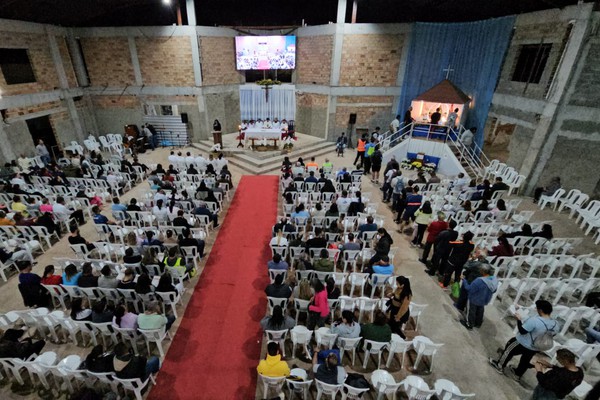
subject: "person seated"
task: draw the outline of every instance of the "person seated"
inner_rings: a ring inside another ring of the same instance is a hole
[[[327,240],[324,236],[323,231],[320,227],[316,227],[314,230],[314,237],[306,241],[306,245],[305,246],[306,252],[309,252],[310,247],[311,248],[326,248],[328,244]]]
[[[544,187],[539,187],[535,189],[533,203],[537,203],[542,195],[547,196],[552,196],[558,190],[562,187],[560,177],[557,176],[552,178],[548,185]]]
[[[318,347],[315,345],[313,349],[313,370],[315,379],[327,384],[336,385],[340,385],[344,383],[347,374],[344,368],[337,364],[339,364],[338,356],[335,351],[330,351],[325,358],[325,362],[318,364],[318,357],[320,353]]]
[[[46,343],[45,340],[33,341],[31,337],[24,338],[26,331],[21,329],[7,329],[0,340],[0,358],[17,358],[23,360],[29,359],[32,355],[36,355],[40,354]]]
[[[139,379],[144,383],[150,376],[150,375],[158,372],[160,368],[160,362],[157,356],[153,356],[148,359],[142,356],[134,355],[132,350],[129,345],[123,342],[119,342],[114,348],[113,369],[117,378],[122,379]]]
[[[22,201],[22,200],[21,196],[17,195],[13,196],[13,201],[11,205],[11,210],[15,213],[19,213],[23,215],[24,217],[28,217],[29,215],[27,211],[27,207]]]
[[[142,262],[142,256],[139,254],[135,254],[134,250],[132,247],[128,247],[125,251],[125,255],[123,257],[123,263],[128,264],[138,264]]]
[[[295,209],[295,210],[291,215],[291,219],[294,221],[298,222],[300,218],[306,219],[310,217],[310,215],[307,210],[306,212],[305,205],[301,202]]]
[[[556,359],[559,365],[553,365],[549,362],[541,358],[534,364],[538,385],[534,388],[532,399],[560,399],[564,398],[583,382],[584,374],[583,369],[576,365],[576,355],[568,349],[557,349],[556,355]],[[589,395],[585,398],[590,399]]]
[[[534,233],[532,237],[541,237],[550,240],[553,238],[553,233],[552,226],[548,224],[544,224],[541,229],[540,231]]]
[[[355,238],[354,234],[350,232],[347,236],[347,240],[343,245],[343,250],[361,250],[361,244],[355,242]]]
[[[2,210],[0,210],[0,225],[3,226],[14,226],[15,224],[16,223],[12,220],[7,218],[6,216],[6,212]]]
[[[164,265],[178,270],[179,274],[183,276],[187,273],[191,276],[195,276],[195,269],[193,264],[189,265],[186,265],[186,260],[180,256],[178,247],[171,247],[168,251],[168,255],[166,255],[163,261]]]
[[[303,300],[310,300],[314,295],[314,290],[311,285],[308,279],[302,279],[299,284],[294,287],[293,292],[293,298]]]
[[[364,232],[372,232],[377,231],[378,227],[378,226],[375,222],[374,224],[374,219],[370,214],[368,217],[367,215],[366,223],[362,224],[358,226],[358,235],[359,239],[361,239],[363,235]]]
[[[272,258],[267,264],[268,269],[271,270],[271,269],[276,270],[287,270],[290,268],[289,267],[288,263],[284,260],[282,260],[282,256],[278,253],[275,253]]]
[[[138,204],[137,206],[137,199],[133,198],[132,198],[129,203],[126,209],[126,211],[140,212],[142,211]]]
[[[528,224],[524,224],[519,231],[515,231],[510,233],[505,233],[503,236],[507,238],[512,238],[520,236],[531,237],[533,237],[532,227]]]
[[[177,217],[173,218],[172,225],[175,226],[180,226],[189,229],[194,228],[192,227],[184,216],[185,212],[183,212],[185,211],[180,209],[177,213]]]
[[[291,329],[296,325],[295,320],[289,316],[284,314],[282,307],[279,305],[274,306],[272,311],[272,315],[268,315],[263,318],[260,322],[261,327],[263,331],[267,330],[276,331]]]
[[[71,301],[71,305],[70,316],[72,320],[79,321],[91,321],[92,315],[92,311],[89,307],[89,303],[87,298],[73,298]]]
[[[94,346],[90,353],[86,357],[84,363],[82,364],[88,371],[96,373],[110,373],[114,372],[113,366],[113,362],[114,354],[108,352],[104,352],[104,349],[102,345]]]
[[[326,212],[323,208],[322,204],[320,203],[316,203],[314,207],[311,211],[311,216],[314,217],[325,217],[326,213]]]
[[[215,228],[219,227],[218,219],[218,215],[211,212],[208,208],[206,203],[204,202],[200,202],[198,206],[194,209],[192,213],[196,215],[206,215],[210,218],[208,219],[213,222],[213,227]]]
[[[296,229],[292,222],[290,221],[286,218],[282,218],[280,221],[273,226],[273,232],[277,232],[281,231],[285,233],[292,233],[296,232]]]
[[[117,287],[119,289],[127,289],[134,290],[136,285],[135,280],[135,273],[134,269],[130,268],[126,268],[124,272],[123,278],[118,282]]]
[[[458,174],[457,179],[452,182],[451,187],[452,190],[461,191],[461,192],[467,188],[469,183],[469,178],[465,176],[466,175],[462,172]]]
[[[501,190],[509,190],[509,186],[505,183],[504,183],[502,178],[500,177],[496,177],[495,180],[495,182],[490,189],[490,193],[493,195],[494,192]]]
[[[65,268],[62,275],[62,286],[78,286],[78,282],[80,277],[82,273],[77,271],[77,267],[73,264],[68,264]]]
[[[167,332],[174,322],[176,318],[172,315],[166,316],[162,314],[162,308],[158,301],[150,301],[146,306],[146,311],[142,314],[139,315],[137,321],[139,329],[146,330],[155,330],[164,328]]]
[[[269,244],[270,246],[285,247],[288,245],[288,241],[286,237],[284,237],[282,230],[278,230],[276,236],[272,238]]]
[[[154,288],[152,285],[152,280],[147,273],[143,273],[138,276],[138,279],[135,288],[135,292],[139,294],[145,294],[152,293],[154,292]]]
[[[56,268],[52,265],[47,265],[44,270],[43,276],[42,276],[41,280],[41,284],[46,285],[60,285],[62,282],[62,277],[59,275],[54,275],[55,269]]]
[[[341,318],[336,321],[332,324],[331,331],[332,334],[337,334],[341,338],[358,338],[361,332],[361,328],[359,323],[355,321],[354,314],[351,310],[343,310],[342,313]]]
[[[378,342],[389,342],[391,339],[392,331],[390,327],[387,322],[387,318],[384,312],[380,310],[375,312],[373,323],[361,325],[361,336],[365,340],[370,340]]]
[[[335,205],[336,203],[340,214],[346,214],[349,207],[352,202],[352,199],[348,197],[348,192],[345,190],[343,190],[340,197],[336,200]]]
[[[313,169],[316,170],[318,170],[319,166],[317,162],[315,160],[315,156],[311,157],[310,161],[306,163],[306,171],[309,171]]]
[[[197,239],[193,237],[189,229],[183,229],[181,237],[179,241],[179,247],[196,247],[198,255],[202,258],[204,257],[205,241],[201,239]]]
[[[77,283],[77,286],[84,288],[98,287],[98,277],[93,275],[93,268],[91,263],[87,262],[82,265],[82,271]]]
[[[78,227],[74,225],[70,227],[70,234],[68,238],[68,241],[70,245],[84,244],[87,250],[90,251],[94,250],[95,246],[91,243],[89,242],[80,235],[80,231]]]
[[[116,225],[116,222],[108,219],[108,218],[100,213],[100,208],[97,206],[93,206],[92,209],[93,218],[94,224],[99,224]]]
[[[104,265],[101,271],[101,275],[98,279],[97,283],[97,287],[102,288],[107,288],[112,289],[117,288],[118,284],[117,278],[113,275],[112,270],[109,265]]]
[[[327,295],[328,300],[334,299],[338,299],[340,297],[341,293],[340,289],[336,284],[335,279],[331,276],[329,276],[326,281],[326,285]]]
[[[327,180],[324,184],[320,191],[322,193],[336,193],[336,190],[331,180]]]
[[[114,307],[109,305],[105,299],[102,299],[95,304],[92,308],[91,322],[96,323],[103,323],[112,322],[114,315]]]
[[[164,252],[164,247],[162,242],[154,237],[154,232],[150,231],[146,231],[146,237],[142,242],[142,247],[147,246],[159,246],[162,252],[163,250]]]
[[[138,315],[134,313],[129,312],[126,304],[119,304],[115,309],[112,321],[112,325],[116,327],[123,329],[137,329],[138,327],[137,323]]]
[[[515,255],[513,247],[508,241],[506,236],[503,235],[498,238],[499,245],[493,247],[491,251],[489,251],[487,255],[496,257],[505,256],[511,257]]]
[[[393,275],[394,271],[394,266],[390,264],[389,257],[388,255],[382,255],[380,260],[374,263],[370,268],[368,266],[365,272],[378,274],[389,275]]]
[[[44,307],[48,305],[49,301],[49,295],[45,289],[41,285],[42,278],[38,275],[32,272],[32,263],[29,261],[17,261],[17,267],[19,271],[19,287],[23,297],[26,306],[33,306]]]
[[[290,375],[290,370],[287,363],[281,359],[281,356],[278,342],[269,342],[267,345],[267,352],[266,359],[259,362],[257,369],[258,374],[269,377],[286,377]]]
[[[181,293],[183,288],[180,283],[176,285],[178,286],[173,286],[171,274],[167,272],[162,275],[161,276],[154,292],[166,293],[170,292]]]
[[[321,249],[319,254],[320,258],[313,263],[313,267],[315,271],[326,272],[334,272],[335,268],[333,261],[329,259],[329,254],[327,249]]]
[[[325,216],[328,217],[339,217],[340,215],[339,209],[337,204],[335,203],[331,203],[330,208],[325,212]]]
[[[283,274],[278,274],[275,278],[273,284],[269,284],[265,289],[266,297],[282,298],[286,298],[286,299],[290,298],[292,294],[292,290],[289,285],[284,283],[284,278]]]
[[[8,252],[8,251],[1,247],[0,248],[0,261],[3,263],[17,261],[25,261],[29,259],[29,255],[27,251],[18,246],[17,245],[12,252]]]
[[[318,178],[315,177],[315,172],[310,170],[309,175],[305,180],[306,183],[318,183]]]

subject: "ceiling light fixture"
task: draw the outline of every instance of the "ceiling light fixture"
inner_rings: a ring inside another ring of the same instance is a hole
[[[162,0],[163,4],[166,5],[171,5],[171,0]]]

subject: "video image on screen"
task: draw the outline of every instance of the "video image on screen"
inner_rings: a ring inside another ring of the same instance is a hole
[[[258,70],[281,69],[295,69],[295,58],[296,36],[240,36],[236,38],[236,68],[239,70]]]

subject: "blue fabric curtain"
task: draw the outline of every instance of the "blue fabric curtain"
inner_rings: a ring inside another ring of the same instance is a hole
[[[501,67],[510,40],[515,16],[465,23],[416,23],[413,28],[398,113],[402,116],[415,97],[429,89],[447,77],[444,70],[449,64],[454,71],[450,72],[449,79],[471,98],[467,119],[463,123],[467,128],[474,126],[478,129],[476,140],[479,145],[483,145],[483,131]]]
[[[261,86],[254,84],[240,86],[240,108],[242,120],[253,120],[270,118],[272,120],[276,117],[280,120],[285,119],[289,121],[295,119],[295,111],[296,107],[295,96],[295,85],[277,85],[269,89],[268,103],[266,100],[265,91]]]

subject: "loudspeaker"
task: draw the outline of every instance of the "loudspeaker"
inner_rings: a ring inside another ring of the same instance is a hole
[[[188,114],[186,113],[181,113],[181,122],[187,124],[188,122]]]
[[[349,124],[356,124],[356,122],[357,114],[353,113],[351,114],[350,115],[349,120]]]

